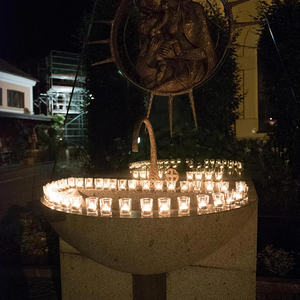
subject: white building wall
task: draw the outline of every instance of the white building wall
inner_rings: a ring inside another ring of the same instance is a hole
[[[36,81],[19,76],[14,75],[3,72],[0,72],[0,88],[2,88],[2,105],[0,105],[0,111],[4,111],[16,113],[24,113],[24,109],[27,108],[31,115],[33,112],[33,87],[36,83]],[[11,107],[7,105],[7,90],[13,90],[18,91],[24,93],[24,108]]]

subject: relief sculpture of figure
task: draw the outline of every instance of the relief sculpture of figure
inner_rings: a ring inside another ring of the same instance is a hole
[[[136,65],[136,69],[141,81],[146,88],[165,93],[174,93],[189,89],[203,81],[210,73],[216,64],[216,56],[211,38],[208,30],[206,16],[203,7],[198,3],[188,0],[139,0],[138,6],[142,14],[139,24],[139,31],[141,43],[140,51]]]

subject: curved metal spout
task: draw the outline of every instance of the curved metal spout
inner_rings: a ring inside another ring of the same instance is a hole
[[[150,122],[146,117],[135,124],[134,131],[133,130],[132,151],[134,152],[138,152],[138,143],[137,141],[142,124],[144,123],[149,135],[150,145],[150,163],[149,176],[150,180],[154,180],[158,179],[157,155],[157,151],[155,138],[152,126]]]

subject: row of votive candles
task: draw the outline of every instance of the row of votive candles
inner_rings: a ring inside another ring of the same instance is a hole
[[[173,192],[177,191],[177,181],[169,181],[155,180],[153,183],[149,180],[133,180],[120,179],[94,178],[69,178],[67,179],[63,179],[47,184],[44,188],[44,194],[47,194],[53,191],[62,191],[70,188],[87,189],[114,190],[124,191],[128,190],[135,191],[139,189],[143,191],[148,191],[152,190],[157,191],[165,191]],[[217,192],[228,192],[230,189],[230,185],[229,181],[216,181],[208,180],[204,181],[196,180],[190,181],[179,181],[178,189],[181,192],[199,192],[204,191],[208,193]],[[235,187],[237,190],[248,191],[248,187],[245,181],[235,181]]]
[[[241,205],[243,202],[247,202],[249,198],[244,194],[239,194],[235,191],[224,193],[211,193],[213,204],[210,208],[217,211],[225,208],[229,209],[237,205]],[[85,199],[86,211],[88,215],[98,215],[110,217],[112,214],[112,198],[107,198],[87,197]],[[72,196],[64,195],[59,202],[57,197],[53,203],[56,207],[68,211],[77,212],[82,213],[83,197],[81,196]],[[169,217],[171,214],[171,198],[165,197],[157,198],[158,215],[161,217]],[[177,210],[178,216],[186,216],[190,215],[190,197],[184,196],[177,197]],[[140,203],[141,217],[153,217],[153,198],[140,198]],[[132,198],[119,198],[119,215],[122,217],[130,217],[132,212]],[[209,195],[205,194],[196,194],[197,204],[197,213],[200,214],[208,212],[209,208]],[[98,205],[99,207],[99,213],[98,210]]]

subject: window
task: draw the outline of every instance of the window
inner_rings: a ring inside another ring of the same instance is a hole
[[[2,107],[2,88],[0,88],[0,104]]]
[[[8,106],[12,107],[23,108],[24,108],[24,93],[19,91],[11,90],[7,90],[7,102]]]

